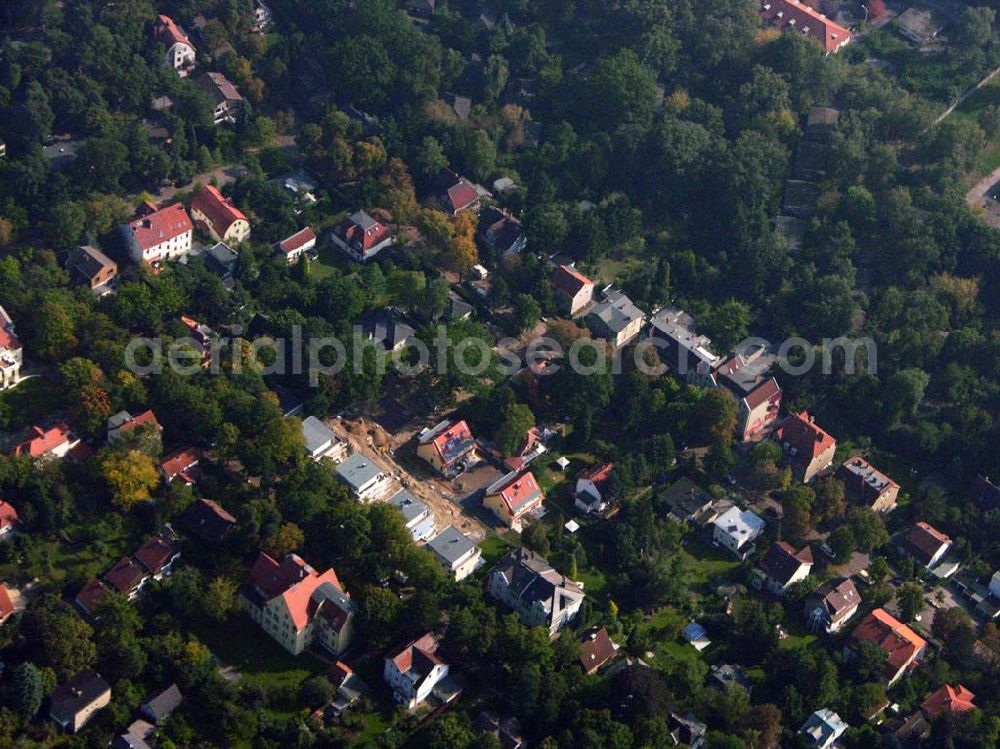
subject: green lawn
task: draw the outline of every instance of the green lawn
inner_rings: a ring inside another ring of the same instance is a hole
[[[684,564],[684,570],[688,576],[689,584],[693,587],[708,585],[718,577],[725,575],[738,567],[740,563],[724,550],[716,548],[695,539],[691,539],[686,547],[680,551]]]
[[[0,566],[0,579],[12,578],[15,573],[43,579],[59,588],[68,582],[83,582],[100,576],[119,558],[132,551],[135,545],[129,532],[123,529],[111,535],[105,536],[97,543],[45,540],[40,540],[30,544],[23,560]],[[71,538],[74,534],[69,528],[65,534]]]
[[[483,541],[479,543],[483,558],[487,566],[491,566],[507,553],[513,547],[507,541],[500,537],[495,535],[491,535],[486,537]]]
[[[795,616],[795,611],[790,617],[786,616],[786,620],[781,624],[788,636],[784,639],[779,641],[779,648],[784,649],[793,649],[810,645],[818,640],[817,636],[809,632],[799,620]]]

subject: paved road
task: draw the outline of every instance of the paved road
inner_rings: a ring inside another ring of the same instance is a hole
[[[191,190],[196,182],[204,185],[209,184],[214,177],[217,186],[221,187],[234,181],[238,177],[247,173],[247,169],[240,165],[226,165],[194,176],[188,185],[164,187],[155,195],[156,203],[164,203],[173,199],[178,192]]]

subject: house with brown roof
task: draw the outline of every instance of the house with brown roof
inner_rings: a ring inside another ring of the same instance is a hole
[[[512,471],[487,487],[483,500],[484,507],[491,510],[502,523],[517,531],[521,530],[523,521],[529,513],[541,506],[544,496],[534,476],[530,471],[522,474]]]
[[[179,560],[181,555],[179,549],[169,540],[161,536],[156,536],[149,539],[138,548],[133,556],[147,572],[147,578],[158,581],[172,574],[174,564]]]
[[[437,685],[449,676],[449,665],[437,655],[440,644],[439,638],[430,632],[413,641],[393,656],[386,658],[383,671],[383,679],[392,690],[395,701],[412,709],[424,702],[432,693]]]
[[[184,31],[169,17],[165,15],[159,15],[154,26],[154,31],[156,38],[166,49],[164,64],[174,69],[180,77],[186,77],[195,66],[196,58],[196,48]]]
[[[101,251],[90,245],[80,245],[71,252],[67,260],[66,266],[76,281],[99,293],[110,290],[108,284],[117,276],[118,268],[117,264]]]
[[[260,553],[250,572],[248,582],[240,591],[241,604],[253,620],[269,635],[293,655],[298,655],[313,644],[319,644],[334,655],[339,655],[348,646],[352,634],[355,605],[331,568],[320,574],[297,555],[289,554],[280,563],[264,552]]]
[[[362,209],[348,216],[332,230],[330,238],[334,245],[350,257],[359,262],[365,262],[376,256],[380,252],[393,244],[394,238],[386,226]]]
[[[107,438],[109,443],[114,443],[120,440],[133,431],[145,427],[151,434],[162,435],[162,428],[152,410],[148,409],[134,416],[124,410],[117,413],[107,419]]]
[[[201,498],[192,503],[184,512],[181,519],[184,526],[191,534],[208,543],[214,544],[221,543],[237,525],[236,518],[215,501],[205,498]]]
[[[80,444],[80,439],[72,433],[68,424],[61,422],[47,429],[37,426],[32,427],[27,438],[16,446],[13,451],[16,456],[28,456],[40,460],[46,460],[63,458],[75,447]]]
[[[289,265],[293,265],[301,260],[303,256],[310,252],[316,247],[317,241],[317,237],[314,231],[311,227],[305,227],[283,240],[277,243],[276,247],[282,254]]]
[[[977,707],[974,703],[975,694],[962,685],[953,686],[945,684],[927,697],[921,704],[921,710],[928,720],[932,721],[944,714],[952,715],[970,711]]]
[[[13,536],[19,525],[19,516],[15,508],[9,503],[0,498],[0,541],[7,540]]]
[[[102,581],[94,579],[89,581],[78,593],[74,599],[74,603],[87,620],[95,621],[98,619],[97,612],[108,593],[109,589]]]
[[[838,51],[851,40],[851,32],[808,5],[797,0],[761,0],[760,12],[761,18],[765,23],[788,32],[801,34],[815,39],[827,55]]]
[[[24,610],[25,606],[23,597],[20,591],[15,589],[10,588],[4,584],[0,583],[0,625],[2,625],[15,614]]]
[[[612,641],[605,627],[591,629],[584,633],[580,639],[580,651],[579,662],[585,674],[593,674],[612,660],[617,654],[619,646]]]
[[[860,622],[851,635],[847,650],[849,656],[851,646],[863,642],[872,642],[887,654],[886,673],[889,687],[922,660],[927,648],[927,642],[907,626],[897,620],[882,608],[877,608]]]
[[[109,588],[123,595],[130,600],[137,598],[139,593],[150,577],[146,568],[136,558],[127,556],[122,558],[104,575],[104,580]]]
[[[567,265],[557,265],[552,277],[552,286],[555,292],[557,302],[562,310],[571,316],[576,316],[592,303],[595,289],[595,282],[576,269],[573,264]]]
[[[466,463],[473,462],[476,458],[476,442],[466,421],[462,420],[455,422],[445,420],[432,427],[424,430],[418,435],[416,454],[443,475],[450,478],[460,473]]]
[[[844,484],[847,497],[853,503],[866,506],[875,511],[883,513],[889,512],[895,508],[900,487],[897,483],[859,456],[846,459],[838,468],[834,476]]]
[[[213,119],[215,126],[224,123],[235,124],[238,111],[244,100],[237,87],[233,84],[221,72],[207,72],[194,79],[197,84],[209,97],[213,105]]]
[[[147,202],[139,209],[132,221],[123,228],[125,234],[131,259],[138,264],[147,264],[157,266],[164,261],[175,260],[189,253],[192,247],[193,224],[183,204],[177,203],[161,208]]]
[[[810,573],[814,560],[811,548],[808,544],[797,552],[788,542],[780,541],[772,545],[753,571],[752,584],[760,590],[766,590],[777,596],[781,596],[793,585],[806,579]]]
[[[199,463],[200,459],[200,451],[192,447],[180,450],[170,454],[159,465],[160,474],[167,485],[177,480],[188,486],[194,486],[200,475]]]
[[[728,388],[738,401],[740,409],[737,433],[740,442],[760,441],[770,434],[777,421],[782,400],[782,390],[770,373],[777,359],[777,351],[758,345],[741,352],[736,352],[717,363],[708,378],[712,385]]]
[[[0,305],[0,391],[15,386],[20,380],[19,370],[22,364],[22,345],[15,333],[13,320],[4,308]]]
[[[805,604],[805,615],[807,626],[810,631],[831,634],[839,631],[857,612],[861,602],[861,597],[851,578],[834,578],[817,587],[807,598]]]
[[[246,215],[239,209],[213,185],[205,185],[193,198],[191,204],[191,215],[198,227],[206,232],[217,242],[223,242],[229,245],[237,244],[250,236],[250,226]]]
[[[455,217],[463,211],[470,210],[478,212],[480,208],[482,197],[492,198],[489,192],[450,170],[445,169],[438,175],[436,200],[441,210]]]
[[[950,537],[934,528],[927,523],[920,521],[913,526],[897,540],[896,545],[901,553],[928,570],[936,566],[950,549],[953,543]]]
[[[572,580],[558,572],[539,554],[524,548],[518,548],[506,555],[490,573],[487,589],[491,596],[513,609],[528,627],[540,626],[546,628],[553,637],[577,616],[585,596],[582,583]]]
[[[788,456],[796,478],[807,484],[818,474],[832,464],[836,449],[836,440],[815,423],[815,419],[806,411],[788,416],[775,431],[775,439]]]
[[[477,229],[477,237],[484,246],[492,251],[499,261],[522,252],[527,247],[527,238],[522,223],[505,209],[501,209],[491,206],[482,211]]]

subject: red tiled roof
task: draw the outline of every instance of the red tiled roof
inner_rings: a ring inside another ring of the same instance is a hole
[[[515,517],[529,509],[543,498],[541,490],[533,474],[529,471],[519,476],[515,476],[505,485],[494,490],[493,494],[499,496],[503,501],[512,517]]]
[[[167,478],[171,480],[175,477],[184,473],[198,464],[200,457],[200,452],[194,448],[186,448],[170,455],[163,460],[160,465],[160,469]]]
[[[909,663],[925,648],[927,643],[910,628],[897,620],[879,607],[866,617],[855,629],[851,636],[853,640],[873,642],[886,652],[891,676],[895,674]]]
[[[154,425],[158,431],[162,431],[162,428],[151,409],[134,416],[119,427],[115,431],[121,433],[130,431],[142,425],[149,424]]]
[[[435,655],[440,643],[432,633],[428,633],[408,645],[392,659],[400,673],[406,673],[415,667],[422,672],[431,670],[426,666],[444,663]]]
[[[120,593],[127,594],[136,588],[147,574],[145,570],[140,563],[131,557],[123,557],[105,574],[104,579],[109,585]]]
[[[98,580],[90,580],[81,590],[77,595],[75,599],[76,604],[89,613],[93,613],[101,604],[107,594],[108,590],[104,583]]]
[[[0,350],[5,350],[15,351],[22,348],[22,344],[12,331],[13,322],[11,318],[4,308],[0,305]]]
[[[579,291],[587,286],[593,286],[595,282],[584,275],[571,266],[565,265],[559,265],[556,269],[553,275],[552,282],[556,289],[571,297],[575,296]]]
[[[207,185],[196,194],[191,203],[192,211],[197,211],[204,215],[214,230],[220,237],[224,236],[231,226],[238,220],[246,221],[247,217],[226,198],[212,185]]]
[[[171,18],[165,15],[159,15],[156,29],[158,37],[168,46],[168,48],[178,43],[186,44],[194,49],[194,46],[186,35],[183,34],[179,28]]]
[[[959,713],[968,711],[976,708],[974,702],[975,694],[960,684],[956,687],[946,684],[925,699],[920,707],[929,719],[933,719],[943,713]]]
[[[291,554],[284,558],[280,564],[266,553],[261,552],[250,573],[250,581],[268,601],[279,596],[283,597],[296,629],[300,630],[308,624],[311,615],[315,613],[315,609],[310,607],[312,595],[323,584],[330,583],[348,597],[338,579],[334,569],[329,569],[320,575],[297,555]]]
[[[456,213],[469,207],[475,203],[480,197],[475,188],[462,177],[458,182],[447,189],[445,195],[449,208]]]
[[[339,687],[353,671],[348,665],[339,660],[328,670],[328,677],[335,688]]]
[[[5,585],[0,584],[0,621],[4,620],[14,612],[14,608],[7,589]]]
[[[473,442],[473,437],[470,428],[465,420],[461,420],[434,436],[431,441],[432,446],[441,459],[446,465],[462,455],[449,455],[448,445],[453,444],[464,444]]]
[[[18,525],[19,519],[17,511],[13,506],[4,500],[0,500],[0,529],[4,529]]]
[[[833,53],[850,40],[851,35],[849,31],[812,8],[795,0],[762,0],[761,9],[761,16],[763,20],[780,28],[807,34],[817,40],[827,54]]]
[[[369,251],[386,239],[389,233],[387,228],[381,223],[362,211],[345,218],[334,230],[335,234],[347,244],[359,250],[362,254]]]
[[[132,221],[129,227],[139,246],[143,251],[191,231],[192,227],[192,222],[182,203],[176,203],[146,214]]]
[[[149,539],[135,552],[134,557],[152,574],[158,574],[162,569],[176,553],[175,547],[167,541],[159,537]]]
[[[15,456],[27,455],[34,458],[41,457],[56,448],[68,442],[70,438],[70,429],[67,423],[60,423],[45,431],[37,426],[33,427],[29,438],[15,447]]]
[[[836,444],[835,440],[821,428],[817,425],[807,411],[789,416],[778,428],[776,435],[779,442],[788,444],[796,450],[796,457],[800,459],[814,459]]]
[[[280,249],[287,254],[297,251],[310,242],[314,242],[317,238],[314,230],[310,227],[305,227],[279,243]]]
[[[589,467],[579,474],[578,479],[589,480],[596,484],[600,483],[607,479],[615,465],[613,462],[603,462]]]

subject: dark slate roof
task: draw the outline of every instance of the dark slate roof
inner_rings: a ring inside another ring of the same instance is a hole
[[[176,684],[171,684],[170,686],[147,700],[142,706],[141,710],[143,714],[155,723],[165,719],[182,703],[182,694]]]

